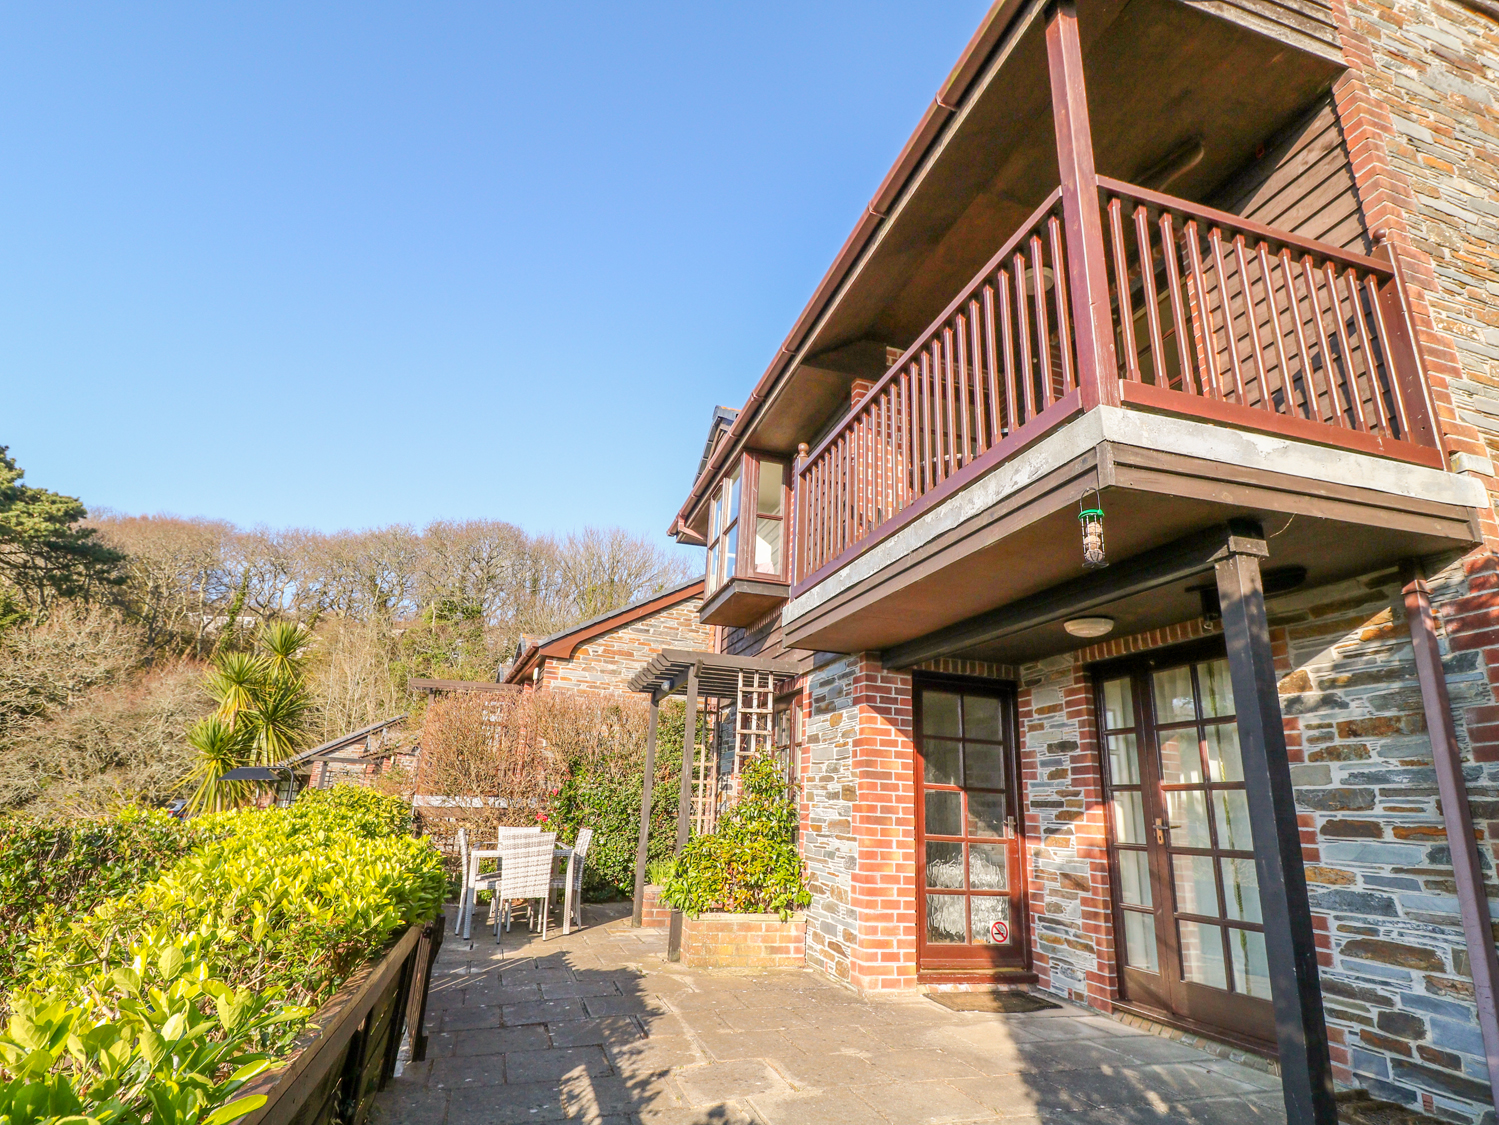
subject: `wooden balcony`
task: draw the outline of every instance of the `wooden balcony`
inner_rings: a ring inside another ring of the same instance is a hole
[[[1096,229],[1066,216],[1064,188],[1054,191],[863,399],[796,467],[794,598],[1090,408],[1106,406],[1170,415],[1430,468],[1444,467],[1399,274],[1390,260],[1352,252],[1099,176]],[[1103,338],[1087,338],[1089,318],[1074,312],[1089,283],[1106,288],[1108,321],[1095,317]]]

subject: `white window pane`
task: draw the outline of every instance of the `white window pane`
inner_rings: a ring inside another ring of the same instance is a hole
[[[1008,864],[1009,846],[1001,844],[971,844],[969,848],[969,887],[980,890],[1003,890],[1008,888]]]
[[[952,737],[960,737],[959,714],[959,696],[950,693],[931,691],[922,692],[923,731],[928,734]]]
[[[755,568],[759,572],[777,574],[781,573],[782,541],[782,522],[777,519],[759,518],[756,523]]]
[[[1229,945],[1234,967],[1235,991],[1268,1000],[1272,998],[1264,936],[1261,932],[1244,930],[1229,930]]]
[[[1134,968],[1154,973],[1159,972],[1154,917],[1150,914],[1128,911],[1124,913],[1125,943],[1127,963]]]
[[[1253,843],[1246,794],[1244,790],[1214,790],[1213,797],[1219,849],[1238,851],[1253,851]]]
[[[1220,916],[1213,858],[1209,856],[1174,855],[1172,859],[1176,898],[1176,908],[1179,912],[1214,917]]]
[[[1257,923],[1262,921],[1260,896],[1254,861],[1250,859],[1224,858],[1220,860],[1225,893],[1227,916],[1232,919]]]
[[[1167,724],[1192,720],[1196,717],[1189,665],[1155,672],[1152,677],[1157,723]]]
[[[782,481],[783,471],[780,464],[769,462],[761,462],[759,466],[759,475],[757,505],[757,513],[761,515],[774,516],[781,516],[784,493]]]
[[[1159,754],[1162,784],[1199,784],[1203,781],[1202,758],[1195,729],[1161,732]]]
[[[1168,821],[1171,826],[1169,841],[1173,847],[1207,848],[1211,846],[1207,815],[1207,805],[1204,793],[1200,790],[1170,791],[1166,795],[1168,814]]]
[[[1199,689],[1204,717],[1220,717],[1236,714],[1228,663],[1225,658],[1197,665]]]
[[[960,762],[960,742],[953,740],[925,738],[922,745],[923,771],[924,781],[930,784],[949,785],[961,785]]]
[[[738,529],[736,524],[728,530],[723,541],[723,571],[725,579],[734,577],[736,573],[735,565]]]
[[[964,738],[997,741],[1003,740],[1000,700],[993,697],[968,695],[963,698]]]
[[[1131,680],[1127,678],[1120,678],[1104,682],[1103,686],[1104,706],[1105,711],[1104,720],[1105,729],[1131,728],[1135,726],[1135,722]]]
[[[1109,758],[1109,779],[1111,785],[1140,785],[1140,775],[1137,736],[1132,733],[1106,736]]]
[[[1010,899],[1002,896],[971,896],[969,902],[974,944],[992,944],[992,922],[999,921],[1010,923]],[[1006,925],[1009,932],[1008,944],[1015,940],[1015,927]]]
[[[1113,807],[1116,842],[1128,844],[1146,844],[1142,799],[1139,792],[1125,791],[1113,793],[1111,800]]]
[[[962,836],[961,793],[956,791],[938,790],[930,790],[925,793],[925,831],[927,835],[948,836]]]
[[[1224,959],[1222,926],[1180,920],[1181,950],[1184,976],[1186,980],[1222,989],[1227,989],[1227,975]]]
[[[967,939],[965,901],[965,896],[952,894],[927,894],[927,942],[932,943],[965,943]]]
[[[967,830],[969,836],[984,837],[998,837],[1003,835],[1006,815],[1006,796],[1003,792],[993,793],[971,791],[965,794],[968,808]]]
[[[963,844],[954,842],[928,841],[925,846],[926,854],[925,883],[928,887],[959,889],[963,888]]]
[[[1133,905],[1152,906],[1153,900],[1149,872],[1148,853],[1141,851],[1118,851],[1117,855],[1119,874],[1119,894],[1121,902]]]
[[[1215,782],[1235,782],[1244,780],[1240,748],[1236,723],[1225,723],[1206,726],[1204,739],[1211,779]]]

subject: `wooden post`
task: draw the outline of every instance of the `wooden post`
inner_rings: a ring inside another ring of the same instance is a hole
[[[680,856],[689,839],[692,794],[693,766],[697,736],[698,666],[695,662],[689,667],[686,689],[686,708],[684,718],[684,738],[677,827],[674,854]],[[683,924],[682,911],[673,908],[670,918],[667,959],[671,962],[679,961]]]
[[[1247,543],[1215,566],[1253,837],[1287,1120],[1294,1125],[1338,1125],[1312,924],[1275,670],[1273,663],[1258,559],[1267,553],[1260,541],[1254,553],[1242,553]]]
[[[1409,563],[1404,569],[1404,599],[1450,853],[1480,1027],[1491,1086],[1491,1099],[1499,1110],[1499,1016],[1496,1012],[1495,987],[1499,977],[1499,963],[1482,869],[1480,865],[1450,701],[1427,587]]]
[[[1048,14],[1046,38],[1067,250],[1067,279],[1072,308],[1080,395],[1084,411],[1101,404],[1118,405],[1118,378],[1099,195],[1087,105],[1075,2],[1060,0]]]
[[[648,724],[639,833],[635,868],[634,895],[631,925],[637,929],[643,924],[643,900],[648,858],[648,849],[651,814],[659,708],[659,698],[652,692],[648,713]]]
[[[783,553],[785,557],[788,576],[793,584],[800,582],[810,570],[805,566],[803,553],[806,536],[804,509],[806,501],[802,476],[809,452],[809,446],[805,442],[799,443],[793,465],[793,506],[792,519],[785,522],[792,530],[791,542],[783,545]]]
[[[413,954],[415,973],[408,996],[405,1013],[406,1029],[410,1046],[410,1057],[413,1062],[423,1061],[426,1056],[428,1040],[424,1024],[433,967],[445,936],[445,915],[441,914],[425,927]]]

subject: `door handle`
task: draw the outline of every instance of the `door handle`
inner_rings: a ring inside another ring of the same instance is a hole
[[[1182,828],[1184,824],[1172,824],[1158,818],[1152,825],[1155,831],[1158,844],[1165,844],[1165,832],[1169,830]]]

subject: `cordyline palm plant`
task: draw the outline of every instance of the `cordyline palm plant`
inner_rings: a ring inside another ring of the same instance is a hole
[[[191,728],[187,739],[198,752],[198,762],[181,785],[195,787],[188,806],[194,812],[231,808],[247,800],[250,786],[221,780],[227,771],[247,765],[270,765],[283,761],[304,744],[313,703],[304,677],[305,653],[313,635],[301,625],[275,622],[261,627],[254,652],[221,652],[205,679],[205,688],[219,706],[214,715]]]

